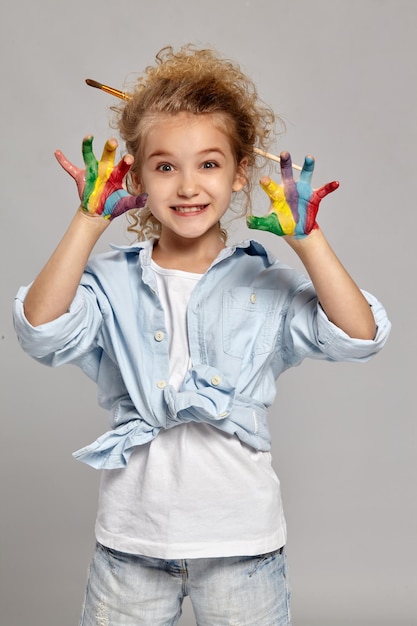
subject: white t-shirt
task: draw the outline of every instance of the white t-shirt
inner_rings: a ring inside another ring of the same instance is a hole
[[[286,542],[286,529],[281,500],[279,481],[271,465],[271,453],[257,451],[244,444],[236,437],[223,432],[207,424],[190,422],[162,431],[154,440],[135,449],[126,468],[102,471],[98,513],[96,523],[96,537],[100,543],[119,551],[166,559],[198,558],[262,554],[281,547]],[[189,366],[189,357],[186,316],[189,298],[201,275],[187,272],[162,268],[151,262],[157,277],[158,291],[165,313],[167,330],[170,338],[170,384],[179,387]]]

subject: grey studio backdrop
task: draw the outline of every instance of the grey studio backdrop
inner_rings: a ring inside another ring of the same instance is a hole
[[[87,77],[118,87],[148,64],[163,45],[189,42],[212,46],[234,59],[255,79],[261,96],[285,119],[287,129],[277,140],[275,150],[289,149],[298,164],[307,152],[316,155],[315,186],[337,178],[341,188],[321,204],[320,223],[338,254],[360,286],[376,294],[387,308],[394,327],[386,349],[367,365],[306,362],[280,378],[278,399],[271,413],[274,464],[281,479],[289,533],[288,550],[293,596],[294,626],[356,625],[416,626],[416,541],[415,312],[416,218],[415,198],[417,7],[415,0],[225,0],[198,1],[86,0],[17,0],[2,11],[0,44],[2,69],[1,300],[1,539],[0,626],[76,626],[94,539],[93,533],[99,473],[72,459],[71,452],[94,439],[107,428],[106,415],[96,405],[95,386],[74,366],[51,371],[30,360],[19,348],[11,323],[11,305],[18,287],[31,281],[51,253],[77,206],[75,186],[56,163],[52,154],[57,147],[79,163],[81,137],[92,132],[99,150],[112,131],[109,127],[111,97],[84,85]],[[281,259],[298,267],[297,260],[284,242],[270,234],[249,232],[242,225],[233,237],[259,236]],[[123,218],[112,225],[96,252],[107,250],[109,242],[129,243]],[[180,623],[184,626],[195,623],[187,601]],[[258,194],[255,209],[267,208],[266,198]]]

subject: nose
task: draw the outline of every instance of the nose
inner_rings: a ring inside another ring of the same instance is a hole
[[[181,175],[178,186],[178,196],[186,198],[191,198],[199,193],[199,188],[198,183],[196,177],[192,172],[188,171],[184,171]]]

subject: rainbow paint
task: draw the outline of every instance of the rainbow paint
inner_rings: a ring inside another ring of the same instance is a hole
[[[292,170],[291,156],[286,152],[280,156],[282,184],[278,184],[266,176],[260,182],[262,188],[267,194],[271,201],[270,211],[267,215],[259,217],[252,215],[247,216],[247,224],[249,228],[267,231],[280,236],[292,236],[296,238],[304,238],[313,230],[318,228],[316,218],[320,203],[324,197],[338,188],[339,184],[336,180],[315,190],[311,186],[311,180],[314,169],[314,158],[306,156],[298,183],[294,181]]]
[[[58,161],[65,171],[76,181],[81,201],[80,209],[94,216],[100,216],[106,219],[111,220],[129,210],[144,207],[147,200],[147,194],[131,195],[123,188],[123,182],[132,164],[132,158],[122,158],[118,164],[114,165],[117,142],[113,139],[106,141],[100,162],[96,160],[93,150],[93,137],[89,136],[83,139],[82,149],[85,171],[79,168],[68,161],[61,151],[56,151],[55,155]]]

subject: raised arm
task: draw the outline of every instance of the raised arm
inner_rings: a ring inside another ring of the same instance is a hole
[[[97,241],[113,219],[132,208],[144,206],[147,195],[131,196],[123,189],[123,181],[133,162],[133,157],[126,155],[115,167],[114,162],[118,142],[114,139],[107,140],[100,162],[95,158],[92,147],[93,138],[89,136],[83,140],[83,154],[85,169],[81,169],[70,163],[60,151],[56,151],[56,158],[62,166],[76,181],[81,203],[80,207],[60,242],[29,290],[24,303],[24,312],[29,323],[35,326],[52,321],[67,311],[72,301],[89,257]]]
[[[286,152],[281,154],[281,166],[282,184],[278,185],[268,177],[261,178],[261,185],[271,200],[270,212],[264,217],[248,216],[248,227],[269,231],[280,236],[284,236],[286,240],[302,261],[315,287],[320,303],[329,320],[351,337],[362,339],[374,339],[376,331],[375,321],[367,301],[330,246],[316,221],[320,200],[339,187],[337,182],[329,183],[315,190],[311,189],[311,179],[314,168],[314,160],[311,156],[306,157],[299,181],[294,181],[290,154]]]

